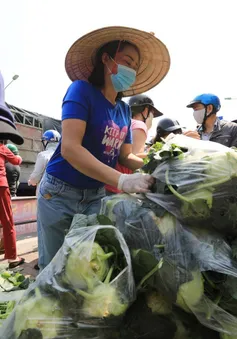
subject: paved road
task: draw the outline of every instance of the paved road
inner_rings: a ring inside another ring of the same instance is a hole
[[[17,247],[18,255],[21,257],[25,258],[25,263],[19,267],[23,268],[23,269],[22,273],[27,276],[29,276],[36,277],[38,273],[39,272],[34,269],[34,265],[36,264],[38,255],[37,252],[37,234],[35,233],[30,233],[32,234],[27,234],[20,236],[18,236],[17,241]],[[4,255],[0,255],[0,263],[7,263],[4,259]]]

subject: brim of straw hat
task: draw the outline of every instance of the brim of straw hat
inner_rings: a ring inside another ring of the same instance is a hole
[[[91,32],[78,39],[71,47],[66,55],[65,66],[67,74],[72,81],[78,80],[87,80],[93,69],[96,52],[105,44],[113,40],[127,41],[137,46],[140,52],[141,60],[135,83],[127,90],[122,92],[125,97],[146,92],[161,82],[168,72],[170,67],[170,58],[168,50],[164,44],[151,33],[149,33],[136,29],[125,27],[113,26],[99,29]]]
[[[13,142],[14,144],[21,145],[24,143],[24,140],[17,130],[13,128],[10,124],[2,120],[0,120],[0,140],[9,140]]]

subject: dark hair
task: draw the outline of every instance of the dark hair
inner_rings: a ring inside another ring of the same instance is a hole
[[[130,107],[132,114],[132,116],[135,116],[142,113],[147,107],[148,109],[148,116],[152,110],[152,109],[153,108],[148,105],[145,104],[141,106],[132,106]]]
[[[217,114],[218,110],[216,108],[213,104],[209,104],[205,106],[207,107],[209,105],[213,106],[212,107],[211,115],[212,114]]]
[[[116,54],[116,52],[121,52],[127,46],[131,46],[135,48],[138,53],[140,58],[140,54],[139,50],[136,45],[124,40],[122,41],[118,40],[114,40],[114,41],[109,42],[102,46],[97,52],[95,58],[95,65],[93,70],[91,74],[88,79],[89,83],[101,89],[104,85],[104,65],[102,61],[102,54],[107,53],[110,57],[114,58]],[[120,93],[118,93],[117,99],[121,99],[123,95],[121,91]]]
[[[160,138],[163,138],[167,136],[172,133],[175,134],[182,134],[182,130],[181,128],[173,131],[168,132],[168,131],[163,130],[159,128],[157,128],[157,132],[155,137],[153,141],[153,145],[154,144],[157,142],[161,142],[163,140]]]

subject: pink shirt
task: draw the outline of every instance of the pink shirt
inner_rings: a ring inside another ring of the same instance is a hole
[[[148,132],[148,130],[146,125],[143,121],[132,119],[131,122],[131,128],[132,132],[139,129],[144,131],[147,138]],[[117,164],[115,168],[115,169],[122,173],[127,174],[132,174],[133,172],[133,171],[124,166],[123,166],[118,163]],[[108,191],[114,193],[122,193],[117,188],[109,185],[106,185],[105,188]]]

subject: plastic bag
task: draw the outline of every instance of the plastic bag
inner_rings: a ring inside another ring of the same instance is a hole
[[[178,307],[187,313],[192,313],[205,326],[217,331],[237,336],[237,300],[233,303],[233,296],[237,298],[237,264],[232,255],[231,247],[222,236],[211,229],[207,230],[201,228],[184,226],[171,214],[167,212],[158,217],[148,206],[146,199],[131,200],[130,198],[126,199],[122,196],[117,196],[111,212],[116,226],[122,233],[130,249],[133,269],[137,290],[144,288],[149,290],[154,289],[166,298],[167,302]],[[105,205],[109,198],[105,198],[102,205],[102,212],[106,211]]]
[[[215,152],[228,152],[229,148],[219,143],[214,142],[210,141],[200,140],[185,136],[186,135],[180,134],[176,134],[170,133],[165,139],[165,143],[169,145],[173,144],[177,145],[181,147],[187,147],[191,153],[193,150],[196,154],[197,149],[200,152],[208,153]]]
[[[36,282],[30,286],[15,308],[13,312],[4,324],[0,332],[0,337],[7,339],[34,339],[41,338],[45,339],[64,338],[105,338],[109,329],[119,325],[128,307],[135,298],[135,287],[132,272],[130,253],[122,234],[115,227],[99,225],[95,226],[86,226],[92,219],[82,215],[75,215],[71,228],[65,239],[64,244],[50,263],[37,278]]]
[[[147,193],[146,197],[176,216],[183,224],[200,227],[212,228],[226,235],[237,236],[237,152],[231,149],[214,142],[196,140],[183,136],[177,135],[166,143],[162,149],[152,155],[152,160],[145,165],[145,172],[152,168],[152,174],[156,181],[152,193]],[[185,144],[185,149],[181,147]]]

